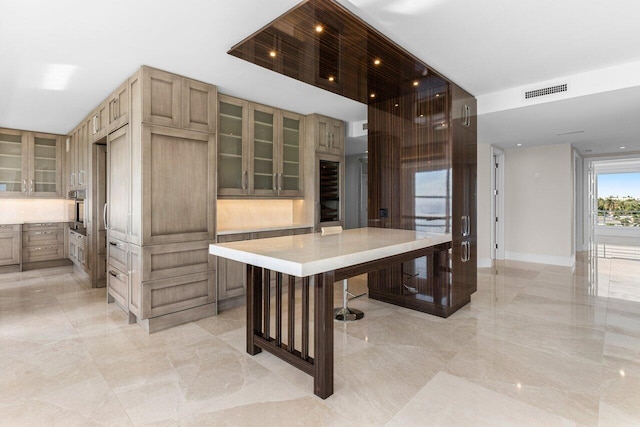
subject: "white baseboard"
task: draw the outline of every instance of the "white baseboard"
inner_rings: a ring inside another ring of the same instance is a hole
[[[492,265],[492,260],[489,258],[478,258],[477,261],[477,267],[480,268],[490,268]]]
[[[536,263],[554,265],[567,267],[571,267],[575,265],[575,256],[565,257],[537,254],[524,253],[505,251],[505,259],[510,260]]]

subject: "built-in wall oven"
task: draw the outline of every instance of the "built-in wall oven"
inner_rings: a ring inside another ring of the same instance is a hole
[[[74,190],[69,192],[68,198],[70,199],[69,212],[69,218],[70,222],[74,223],[74,229],[84,229],[86,226],[86,207],[85,203],[86,191],[84,190]]]

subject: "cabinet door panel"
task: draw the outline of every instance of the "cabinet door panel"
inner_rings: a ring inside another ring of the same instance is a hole
[[[107,265],[107,292],[124,311],[128,313],[129,293],[129,284],[128,276],[124,273],[111,265]]]
[[[181,78],[175,75],[151,69],[143,69],[143,122],[178,128],[181,126],[182,120],[181,114],[182,110],[181,99]]]
[[[216,128],[216,119],[217,103],[216,96],[217,92],[214,86],[184,78],[182,91],[183,103],[182,114],[183,112],[183,128],[213,133]]]
[[[127,240],[129,212],[130,152],[129,131],[128,126],[126,126],[109,135],[108,140],[108,212],[107,216],[108,236],[124,241]]]
[[[129,122],[129,100],[128,81],[126,81],[109,97],[107,106],[108,108],[108,132],[111,132],[123,126]]]
[[[273,196],[277,194],[277,179],[275,167],[276,142],[275,139],[275,110],[269,107],[257,106],[252,106],[250,113],[251,131],[251,171],[249,183],[249,193],[258,195]]]
[[[218,294],[219,300],[222,300],[246,294],[245,293],[245,264],[235,261],[223,258],[218,258],[218,281],[219,285],[218,290]]]
[[[201,273],[142,283],[142,309],[141,318],[145,319],[195,307],[210,303],[215,302],[215,277],[213,272]]]
[[[15,226],[5,226],[13,228],[0,228],[0,266],[19,264],[20,262],[21,249],[20,232],[20,225]]]
[[[27,162],[28,154],[27,147],[26,134],[19,131],[0,129],[0,197],[21,197],[27,195],[27,177],[25,173],[28,167]]]
[[[220,95],[218,109],[218,195],[246,195],[248,191],[248,120],[248,102]]]
[[[281,152],[279,156],[280,167],[278,181],[278,192],[280,196],[291,197],[299,197],[303,195],[303,176],[304,154],[303,150],[304,142],[304,119],[302,116],[287,112],[283,112],[281,118],[282,122],[281,125],[282,139]]]
[[[143,185],[142,210],[143,230],[142,241],[143,245],[181,242],[213,239],[214,223],[215,178],[215,147],[213,135],[198,132],[143,125],[142,137],[142,169]]]

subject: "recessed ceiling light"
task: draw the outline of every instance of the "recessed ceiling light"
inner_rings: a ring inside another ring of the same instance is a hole
[[[270,51],[269,55],[271,56],[269,57],[275,58],[276,56],[276,52],[277,51],[273,50],[271,51]]]
[[[375,64],[373,65],[379,65],[381,64],[381,60],[379,58],[375,58],[377,59],[374,59],[373,63]]]
[[[375,98],[376,96],[376,94],[375,93],[371,93],[370,96],[370,98]]]
[[[400,105],[397,103],[393,106],[397,107]]]
[[[619,149],[626,149],[626,146],[620,146]]]
[[[440,97],[440,94],[438,93],[434,96],[439,97]]]
[[[519,147],[523,145],[520,143],[517,144],[518,148]]]
[[[315,30],[318,34],[319,33],[323,32],[323,28],[324,29],[322,25],[318,24],[317,26],[316,24]]]
[[[60,91],[66,88],[73,74],[74,74],[78,66],[66,64],[48,64],[45,69],[42,81],[42,89]]]
[[[331,83],[332,82],[336,79],[332,76],[329,76],[328,79]]]
[[[424,117],[424,114],[420,114],[420,117]]]
[[[414,81],[413,84],[413,86],[418,86],[419,84],[419,82],[418,81]]]

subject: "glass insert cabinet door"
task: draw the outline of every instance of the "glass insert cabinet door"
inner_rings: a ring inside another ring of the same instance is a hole
[[[301,190],[301,150],[302,132],[301,119],[297,117],[291,116],[283,115],[282,122],[282,136],[283,140],[282,149],[282,170],[280,178],[280,190],[284,193],[297,192]]]
[[[0,194],[7,196],[20,196],[28,194],[26,170],[27,171],[26,139],[24,134],[18,131],[4,130],[0,130]]]
[[[252,108],[252,133],[253,137],[252,152],[253,171],[252,178],[252,187],[255,194],[266,194],[273,195],[277,190],[277,177],[274,169],[275,153],[274,138],[275,134],[274,129],[274,118],[275,114],[274,110],[267,107],[256,107]]]
[[[58,138],[35,134],[33,138],[33,156],[29,157],[32,163],[30,170],[32,171],[29,183],[29,192],[33,194],[53,194],[57,192],[58,170],[58,157],[57,153],[58,147]]]
[[[247,109],[246,102],[220,96],[219,106],[218,162],[218,185],[221,194],[235,194],[243,194],[248,186],[248,181],[246,163],[245,128]]]

